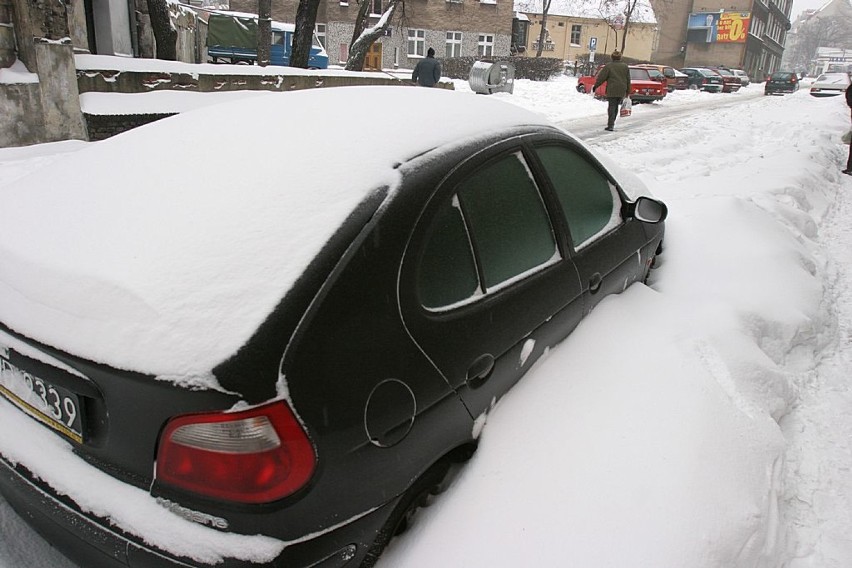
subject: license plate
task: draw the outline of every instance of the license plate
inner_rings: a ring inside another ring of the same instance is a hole
[[[10,363],[8,359],[0,357],[0,394],[12,403],[34,418],[79,443],[83,443],[81,406],[79,397],[73,392],[20,369]]]

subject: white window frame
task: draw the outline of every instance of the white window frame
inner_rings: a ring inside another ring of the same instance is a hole
[[[408,29],[407,36],[407,53],[408,57],[425,57],[426,53],[425,40],[426,29]]]
[[[383,12],[382,11],[383,6],[382,0],[368,0],[370,3],[370,12],[369,16],[374,17],[380,17]],[[375,8],[378,6],[379,10],[375,12]]]
[[[446,34],[446,50],[445,48],[446,57],[460,57],[462,51],[463,33],[459,31],[447,31]]]
[[[494,34],[478,34],[478,55],[481,57],[493,57],[494,51]]]
[[[316,23],[315,26],[315,35],[321,46],[327,51],[326,40],[327,24],[323,23]]]
[[[570,34],[570,44],[573,46],[581,46],[582,36],[582,25],[578,24],[572,24]],[[575,37],[575,30],[577,38],[576,36],[577,42],[574,41]]]

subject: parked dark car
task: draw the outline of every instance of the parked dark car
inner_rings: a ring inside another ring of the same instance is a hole
[[[791,93],[796,92],[799,88],[800,82],[796,72],[779,71],[772,73],[765,83],[764,88],[764,94],[769,95]]]
[[[15,211],[0,224],[0,394],[0,418],[15,417],[22,445],[50,439],[50,460],[33,463],[0,438],[0,490],[9,503],[81,567],[209,566],[184,548],[200,537],[216,537],[225,551],[220,566],[369,566],[427,493],[474,450],[483,416],[541,355],[564,338],[600,300],[646,278],[663,241],[665,204],[633,194],[579,140],[535,114],[500,101],[435,89],[348,86],[276,94],[189,111],[98,143],[2,189],[5,211]],[[137,526],[122,513],[127,500],[143,504],[159,530]],[[137,176],[125,176],[123,156],[143,165],[181,158],[187,168],[150,168]],[[377,107],[403,125],[375,135],[375,117],[352,108]],[[254,535],[276,555],[261,556],[250,546],[227,548],[237,535]],[[230,140],[230,160],[205,160],[211,140]],[[173,518],[192,529],[183,537],[162,527]],[[296,129],[299,136],[269,137],[257,133]],[[81,484],[109,494],[79,498]],[[44,467],[54,461],[75,467]]]
[[[695,90],[701,90],[709,92],[722,92],[724,86],[724,82],[721,76],[710,69],[704,68],[684,68],[680,70],[688,76],[689,88]]]
[[[720,75],[723,80],[723,87],[722,92],[726,92],[730,93],[739,91],[742,86],[742,82],[740,78],[735,75],[732,71],[722,68],[713,68],[711,70]]]

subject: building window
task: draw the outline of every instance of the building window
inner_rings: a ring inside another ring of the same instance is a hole
[[[462,38],[462,32],[446,32],[446,57],[448,58],[461,56]]]
[[[408,31],[407,52],[408,56],[421,57],[425,57],[425,30],[419,29],[409,29]]]
[[[494,35],[490,34],[480,34],[478,37],[478,55],[481,57],[489,57],[493,56],[494,42]]]
[[[316,24],[315,29],[317,38],[319,42],[324,49],[327,49],[326,44],[326,24]]]
[[[577,46],[581,45],[581,37],[582,25],[572,25],[571,30],[570,43]]]
[[[342,64],[347,62],[349,53],[349,43],[340,43],[339,46],[339,62]]]
[[[382,10],[382,0],[370,0],[370,16],[379,16],[383,13]]]

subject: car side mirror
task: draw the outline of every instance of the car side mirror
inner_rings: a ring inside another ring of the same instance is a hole
[[[640,221],[650,223],[658,223],[663,221],[667,216],[667,206],[660,201],[645,196],[641,196],[634,202],[633,213],[633,217]]]

